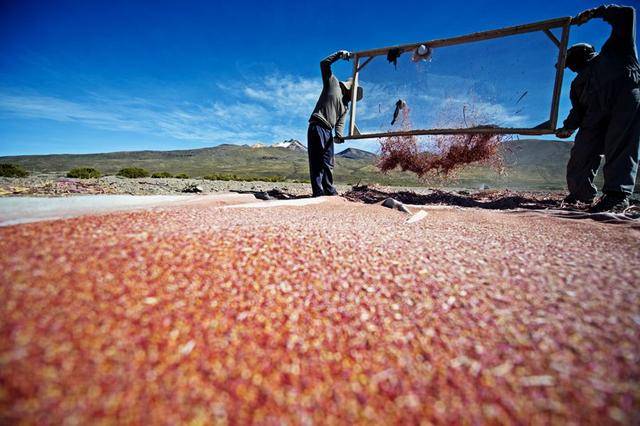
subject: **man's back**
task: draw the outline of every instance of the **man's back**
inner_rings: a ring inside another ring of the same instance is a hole
[[[334,76],[332,74],[323,85],[323,88],[310,119],[318,119],[330,129],[333,129],[336,125],[340,117],[346,113],[346,107],[342,101],[343,96],[338,79]]]
[[[323,88],[309,121],[315,121],[319,123],[329,130],[335,129],[336,136],[342,138],[347,106],[343,100],[344,96],[338,80],[333,74],[331,68],[331,64],[337,60],[344,57],[345,52],[339,51],[327,57],[320,62],[321,71],[323,83]]]

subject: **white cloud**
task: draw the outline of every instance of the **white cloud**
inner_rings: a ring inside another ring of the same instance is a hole
[[[187,103],[183,101],[170,102],[151,99],[129,98],[116,94],[102,95],[98,93],[88,93],[80,100],[71,100],[58,97],[29,93],[0,93],[0,117],[13,117],[54,120],[60,122],[76,123],[98,129],[128,131],[167,136],[184,140],[209,141],[213,143],[271,143],[294,137],[305,142],[307,122],[321,88],[321,81],[285,75],[271,75],[250,83],[236,81],[218,86],[223,92],[221,98],[200,104]]]
[[[65,122],[83,122],[93,126],[102,128],[115,125],[120,128],[127,130],[131,130],[130,124],[120,119],[117,114],[111,112],[93,108],[82,104],[53,97],[30,95],[23,96],[19,95],[0,95],[0,111],[7,115],[29,118],[39,118]]]
[[[121,94],[92,92],[74,100],[30,92],[0,91],[0,119],[13,117],[50,120],[87,126],[105,130],[126,131],[165,136],[187,141],[205,141],[209,143],[272,143],[287,139],[294,138],[306,143],[307,122],[322,87],[321,79],[278,74],[274,74],[252,80],[247,79],[218,83],[215,97],[198,103],[187,102],[183,99],[166,100],[125,96]],[[505,126],[520,126],[526,121],[526,117],[512,114],[503,105],[483,100],[475,100],[460,94],[445,97],[441,91],[433,90],[422,93],[408,87],[395,88],[386,83],[375,83],[362,80],[366,100],[358,104],[358,123],[363,125],[376,121],[375,127],[362,129],[368,131],[380,131],[388,128],[395,102],[398,98],[411,99],[415,103],[420,102],[432,111],[455,110],[458,115],[464,105],[472,105],[493,123]],[[343,147],[351,146],[376,151],[379,145],[376,140],[360,140],[346,143]],[[463,82],[444,76],[432,76],[432,82],[461,86]],[[417,107],[412,113],[420,113]]]
[[[286,75],[282,76],[277,75],[273,75],[265,78],[257,83],[245,86],[243,92],[246,97],[263,105],[267,105],[273,108],[275,113],[282,115],[310,115],[313,108],[322,89],[322,84],[320,79],[310,79]]]

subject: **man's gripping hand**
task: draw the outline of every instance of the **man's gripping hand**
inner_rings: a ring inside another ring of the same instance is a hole
[[[337,53],[339,53],[341,59],[348,60],[352,59],[353,53],[346,50],[341,50]]]
[[[572,129],[568,129],[563,127],[561,128],[556,130],[555,134],[558,138],[565,139],[569,138],[573,133],[575,131]]]
[[[580,26],[587,22],[593,18],[595,13],[595,9],[589,9],[580,13],[571,20],[571,24],[577,25]]]

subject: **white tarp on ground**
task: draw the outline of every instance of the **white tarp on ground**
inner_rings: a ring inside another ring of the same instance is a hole
[[[89,214],[95,214],[134,209],[164,206],[189,202],[236,198],[247,198],[245,194],[232,194],[226,193],[211,195],[86,195],[63,197],[0,197],[0,226],[7,226],[15,224],[74,217]]]
[[[306,198],[283,200],[263,201],[252,203],[248,203],[236,205],[225,206],[225,208],[266,208],[284,206],[301,206],[317,204],[321,203],[327,200],[327,197],[318,197],[314,198]]]

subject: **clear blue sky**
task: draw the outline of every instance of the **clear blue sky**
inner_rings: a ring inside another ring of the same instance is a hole
[[[78,153],[149,149],[184,149],[228,143],[272,143],[295,137],[305,142],[307,118],[320,90],[319,59],[338,49],[356,50],[444,37],[575,14],[598,3],[591,1],[486,1],[400,2],[386,1],[334,2],[272,1],[268,2],[228,1],[61,1],[1,0],[0,5],[0,155],[52,153]],[[586,41],[599,47],[609,34],[609,26],[598,20],[573,30],[571,42]],[[347,78],[351,66],[343,62],[334,68],[339,76]],[[562,115],[566,114],[568,87],[565,83]],[[347,145],[375,149],[375,142]],[[638,7],[637,0],[624,2]]]

